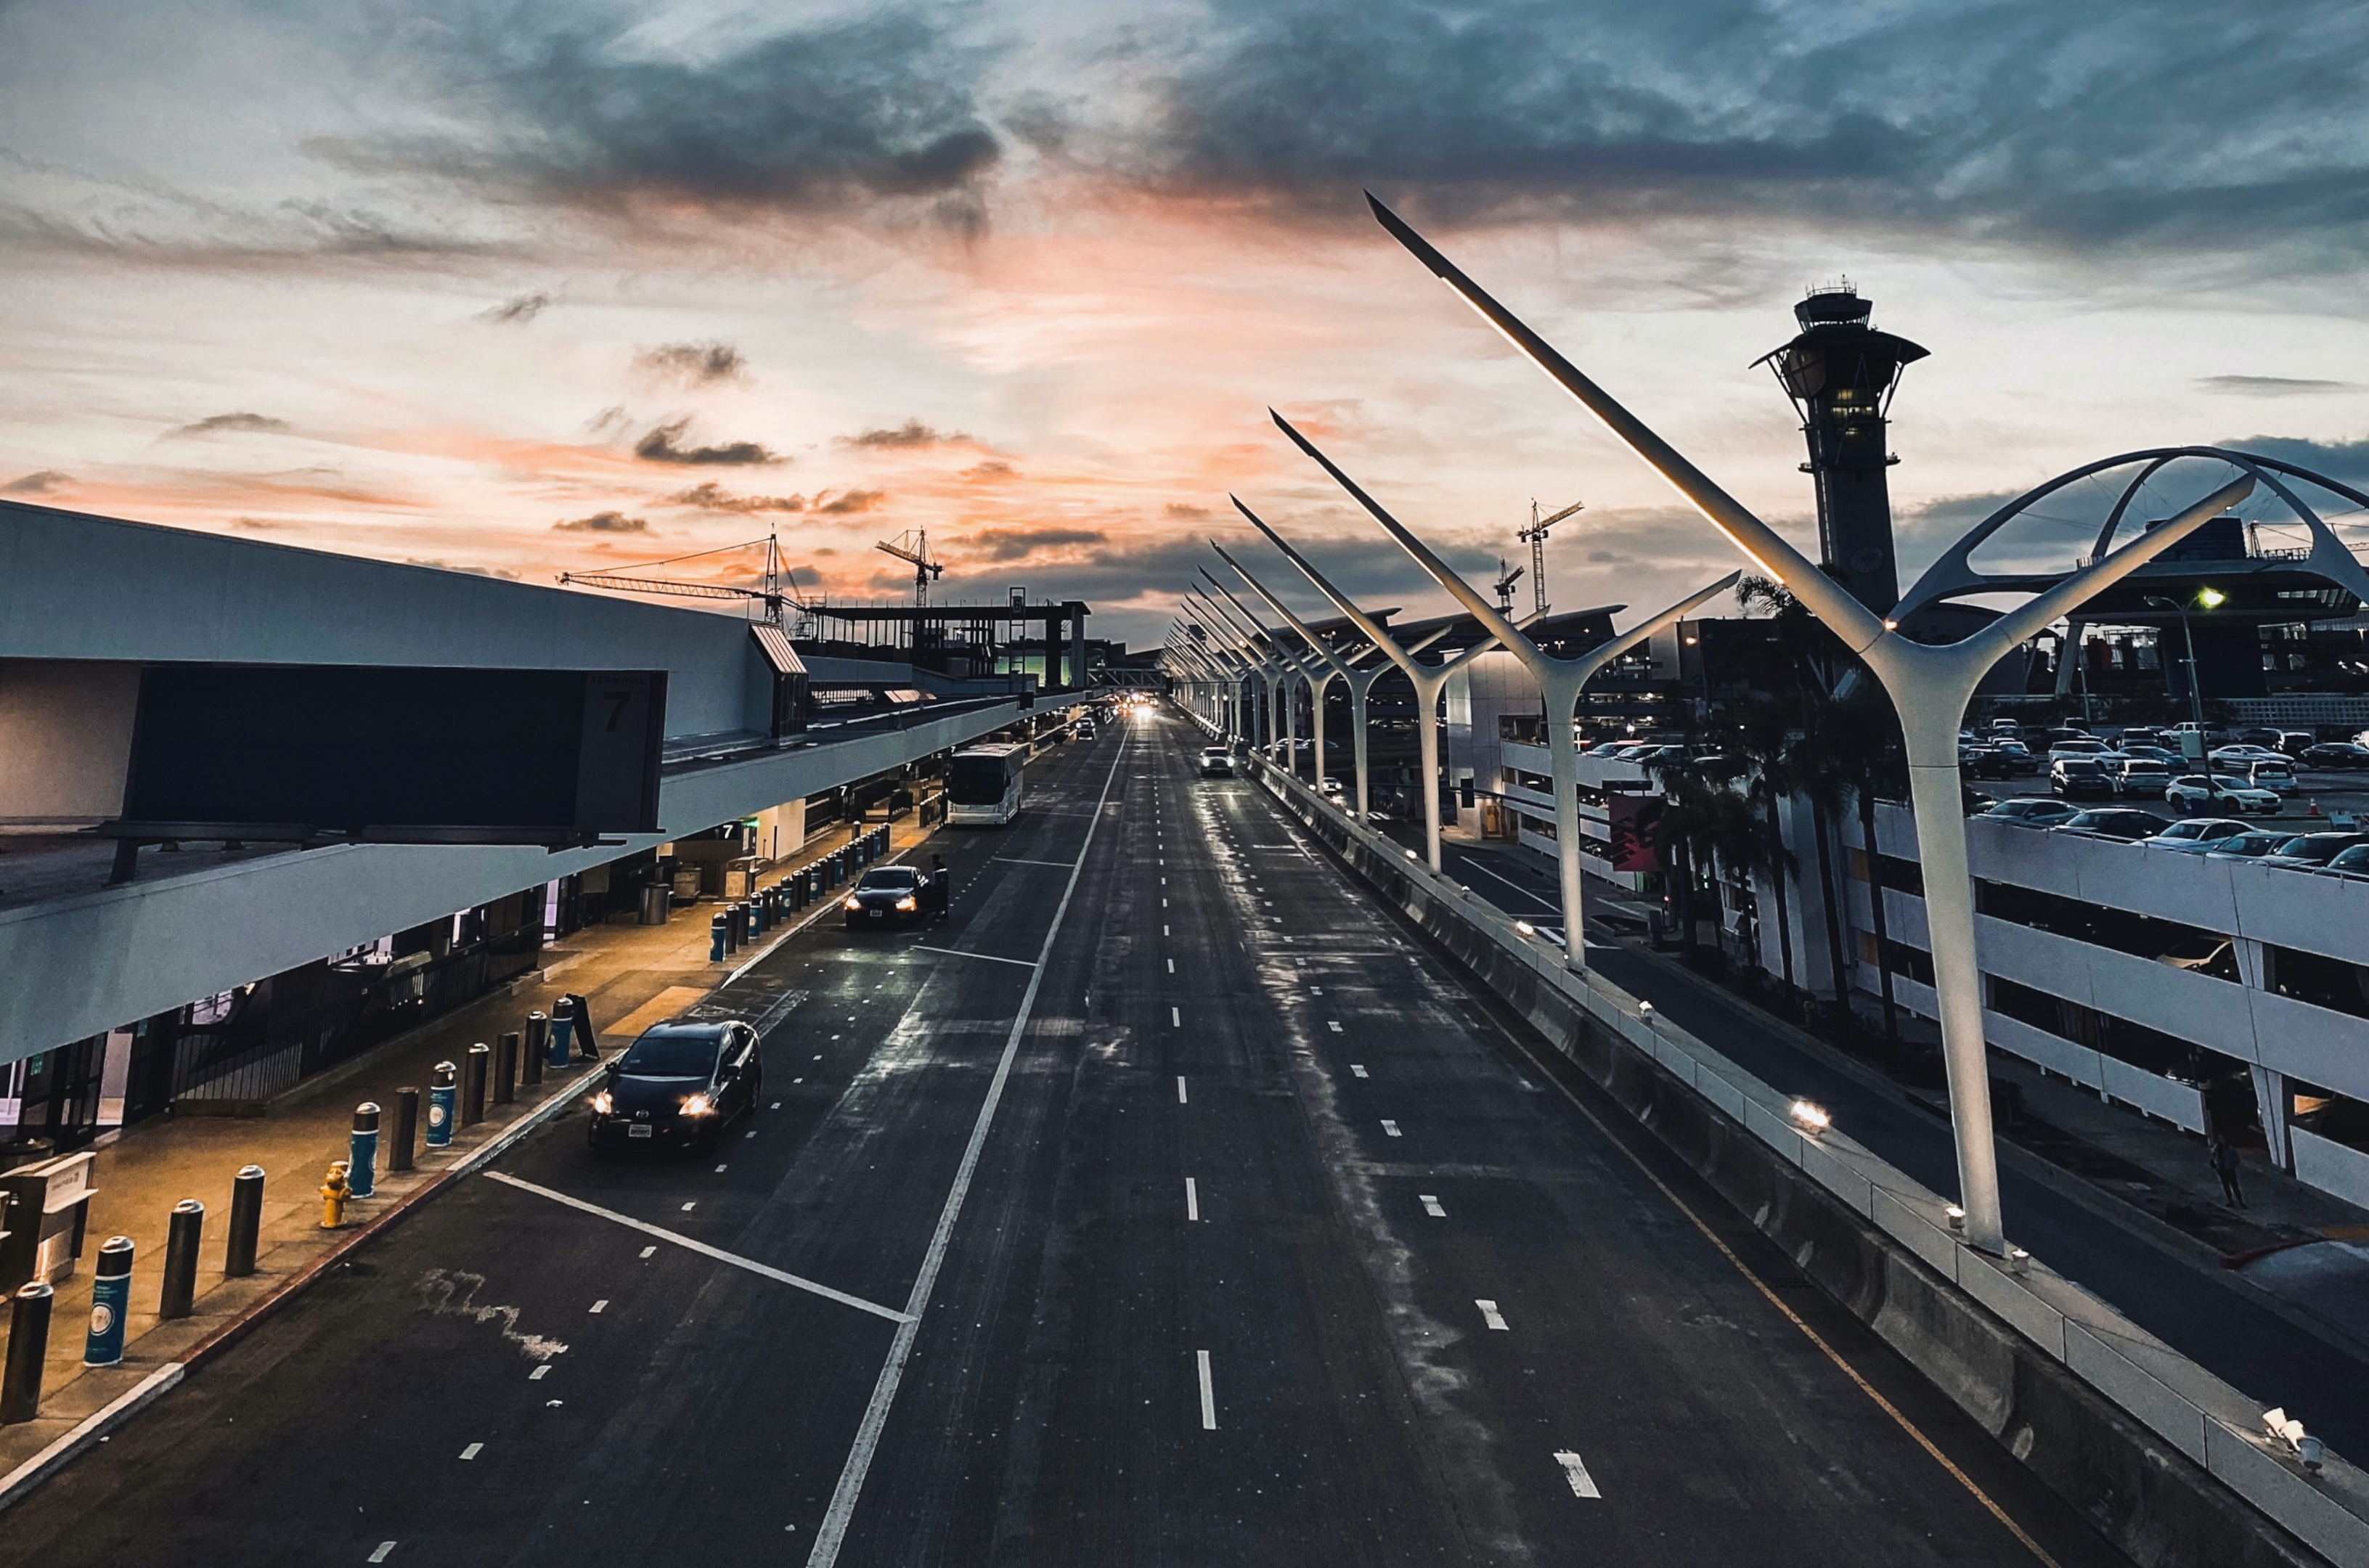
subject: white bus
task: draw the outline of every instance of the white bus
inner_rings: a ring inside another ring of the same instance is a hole
[[[946,784],[949,826],[1005,826],[1018,815],[1022,804],[1024,769],[1030,749],[1024,744],[999,744],[970,748],[955,752],[950,761]]]

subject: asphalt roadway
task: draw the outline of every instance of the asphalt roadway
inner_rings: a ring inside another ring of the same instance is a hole
[[[1193,777],[1196,732],[1170,714],[1119,725],[1032,766],[1026,813],[1011,829],[940,837],[957,880],[950,918],[910,935],[816,929],[782,945],[707,1006],[769,1020],[761,1106],[702,1158],[595,1160],[573,1111],[400,1225],[0,1519],[0,1562],[52,1564],[618,1563],[1003,1564],[2100,1564],[2123,1561],[1686,1170],[1370,902],[1249,782]]]
[[[2369,1453],[2369,1367],[2353,1342],[2273,1308],[2266,1294],[2245,1289],[2226,1271],[2165,1247],[2140,1229],[2068,1194],[2077,1176],[2041,1179],[2028,1167],[2002,1164],[2001,1200],[2009,1239],[2064,1271],[2178,1350],[2266,1404],[2281,1403],[2346,1457]],[[1852,1137],[1934,1192],[1953,1195],[1957,1187],[1954,1149],[1946,1119],[1909,1095],[1840,1067],[1755,1021],[1750,1009],[1718,996],[1713,982],[1646,956],[1630,945],[1590,937],[1587,962],[1604,976],[1781,1092],[1810,1097],[1829,1110]],[[1559,889],[1551,873],[1501,850],[1450,843],[1442,850],[1446,871],[1506,912],[1561,933]]]

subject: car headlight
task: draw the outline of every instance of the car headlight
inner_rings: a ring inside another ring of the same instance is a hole
[[[914,911],[918,910],[918,899],[916,896],[908,895],[897,900],[895,907],[899,911]]]
[[[590,1102],[592,1110],[597,1114],[604,1116],[613,1113],[614,1108],[614,1097],[611,1091],[604,1089],[595,1093]]]
[[[842,908],[846,910],[853,911],[860,910],[862,907],[859,899],[852,895],[843,900]]]
[[[705,1093],[695,1093],[686,1098],[680,1106],[681,1114],[687,1116],[702,1116],[711,1114],[714,1108],[711,1099]]]

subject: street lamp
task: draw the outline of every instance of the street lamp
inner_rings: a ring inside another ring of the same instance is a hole
[[[2010,650],[2183,539],[2253,491],[2254,478],[2244,475],[1954,644],[1930,645],[1913,641],[1851,595],[1571,362],[1369,193],[1368,201],[1379,222],[1431,271],[1650,465],[1759,567],[1774,576],[1858,658],[1884,687],[1901,721],[1917,841],[1966,1234],[1970,1245],[1997,1256],[2006,1253],[1989,1094],[1982,985],[1958,761],[1958,730],[1975,685]]]
[[[2186,651],[2187,682],[2192,721],[2201,736],[2204,727],[2197,663],[2187,604],[2149,594],[2144,598],[2147,604],[2175,612],[2180,617]],[[2201,589],[2197,595],[2197,602],[2208,611],[2226,601],[2226,595],[2208,586]]]

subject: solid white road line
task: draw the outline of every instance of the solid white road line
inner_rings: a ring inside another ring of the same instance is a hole
[[[1368,1079],[1369,1075],[1366,1067],[1361,1064],[1352,1063],[1351,1070],[1354,1077],[1360,1079]]]
[[[1493,1331],[1509,1332],[1509,1325],[1502,1315],[1494,1300],[1476,1299],[1475,1305],[1481,1311],[1487,1328]]]
[[[473,1460],[483,1449],[485,1446],[482,1442],[471,1442],[461,1451],[459,1458],[464,1460]]]
[[[1396,1121],[1391,1119],[1384,1119],[1379,1123],[1387,1136],[1394,1139],[1402,1136]]]
[[[397,1544],[396,1540],[387,1540],[382,1542],[365,1561],[373,1564],[384,1562]]]
[[[1035,1004],[1047,963],[1059,937],[1131,736],[1123,739],[1102,790],[1030,978],[909,1299],[904,1319],[894,1340],[810,1553],[807,1568],[832,1568],[844,1539],[933,1290]]]
[[[1553,1457],[1562,1468],[1574,1496],[1583,1499],[1600,1499],[1601,1494],[1579,1455],[1574,1451],[1557,1451]]]
[[[1196,1352],[1197,1366],[1198,1389],[1200,1400],[1202,1430],[1214,1431],[1218,1426],[1211,1374],[1210,1353],[1205,1349]]]
[[[1420,1200],[1426,1213],[1431,1217],[1436,1219],[1446,1219],[1445,1210],[1435,1195],[1419,1195]]]
[[[1036,965],[1030,961],[984,954],[943,948],[921,944],[914,944],[914,950],[1007,964],[1034,969]]]
[[[700,1254],[904,1325],[909,1320],[905,1314],[680,1234],[501,1172],[486,1172],[486,1178],[532,1193]],[[608,1303],[604,1300],[593,1309],[598,1311]]]
[[[1176,1082],[1177,1099],[1179,1104],[1188,1104],[1186,1079],[1184,1075],[1177,1075]]]
[[[1184,1184],[1188,1223],[1199,1221],[1196,1185],[1195,1178],[1187,1177]]]

